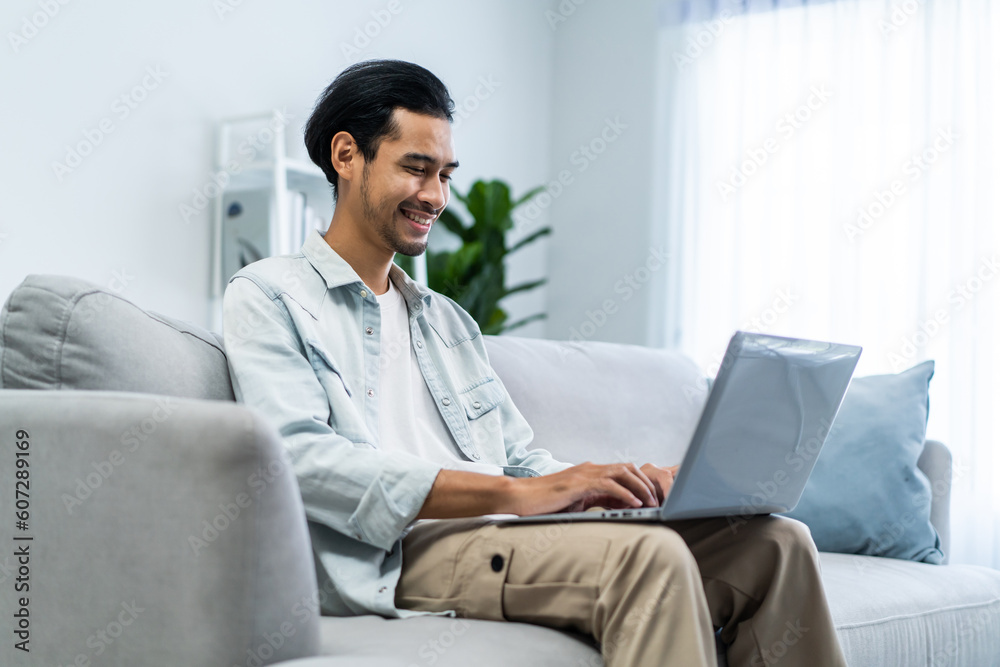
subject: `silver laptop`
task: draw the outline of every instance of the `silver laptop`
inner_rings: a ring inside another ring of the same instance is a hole
[[[732,337],[673,485],[660,508],[594,510],[505,518],[500,523],[527,523],[590,520],[659,521],[711,517],[747,518],[757,514],[789,512],[798,502],[839,409],[862,350],[857,346],[783,337],[739,331]],[[671,463],[652,461],[662,466]]]

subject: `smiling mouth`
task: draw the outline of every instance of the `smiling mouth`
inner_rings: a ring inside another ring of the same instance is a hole
[[[400,208],[400,210],[403,216],[417,224],[417,225],[429,227],[437,216],[435,215]]]

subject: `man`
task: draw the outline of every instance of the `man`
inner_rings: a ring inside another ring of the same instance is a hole
[[[429,229],[448,202],[450,177],[458,166],[451,137],[452,100],[443,84],[424,68],[398,61],[368,61],[348,68],[324,91],[305,129],[308,152],[333,185],[336,207],[328,232],[309,237],[300,254],[266,259],[244,268],[231,279],[224,300],[225,340],[236,397],[274,422],[284,439],[300,485],[315,552],[324,613],[334,615],[376,614],[400,618],[429,614],[530,622],[592,634],[599,643],[607,665],[715,665],[714,627],[720,626],[732,665],[844,665],[820,583],[816,550],[804,525],[781,517],[757,516],[735,532],[721,519],[675,522],[668,525],[591,522],[560,525],[561,536],[546,550],[531,549],[544,525],[499,526],[487,516],[659,505],[672,484],[674,468],[648,464],[573,465],[556,461],[546,450],[529,448],[533,433],[490,366],[479,326],[454,301],[410,280],[392,261],[397,251],[414,257],[425,251]]]

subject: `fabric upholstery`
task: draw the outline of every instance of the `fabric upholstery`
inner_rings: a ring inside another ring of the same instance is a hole
[[[82,389],[138,392],[192,398],[235,401],[221,339],[218,335],[191,324],[144,310],[111,290],[76,278],[48,275],[29,275],[9,296],[0,315],[0,388],[43,389]]]
[[[663,466],[680,463],[707,399],[708,387],[702,372],[689,357],[679,352],[592,341],[580,343],[511,337],[485,336],[491,364],[500,376],[515,403],[534,430],[534,445],[548,449],[556,459],[575,463],[652,462]]]
[[[928,386],[934,370],[934,361],[926,361],[902,373],[856,378],[852,381],[798,505],[787,515],[806,523],[810,528],[818,548],[822,551],[891,557],[939,564],[944,559],[939,538],[930,522],[933,494],[930,482],[917,465],[923,451],[929,404]]]
[[[431,617],[420,617],[408,619],[386,619],[372,615],[349,618],[321,618],[321,649],[324,654],[361,660],[391,655],[400,659],[403,666],[430,665],[437,667],[509,667],[549,667],[556,665],[601,667],[603,659],[592,641],[580,635],[523,623],[503,623],[474,619]]]
[[[251,654],[273,657],[267,662],[316,655],[318,648],[317,588],[303,509],[291,467],[277,433],[257,415],[238,404],[114,392],[0,390],[0,480],[14,480],[14,435],[19,429],[29,432],[30,517],[25,535],[32,535],[30,608],[33,628],[30,656],[13,649],[7,589],[2,597],[7,638],[0,645],[0,666],[73,664],[81,653],[95,665],[183,665],[193,667],[245,664]],[[13,551],[14,520],[0,522],[0,539]],[[94,633],[106,627],[113,642],[105,643]]]
[[[924,665],[948,665],[952,667],[987,667],[1000,665],[1000,573],[992,569],[968,565],[935,565],[868,556],[822,553],[823,577],[831,610],[848,663],[853,667],[878,667]]]

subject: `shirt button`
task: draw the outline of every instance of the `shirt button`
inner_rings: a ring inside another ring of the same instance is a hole
[[[419,341],[419,340],[415,342],[416,347],[421,348],[423,347],[422,341]]]
[[[366,290],[362,290],[360,291],[360,295],[362,298],[366,298],[368,293],[367,292]]]
[[[371,335],[374,333],[374,329],[371,327],[367,327],[366,330],[366,334]]]
[[[473,403],[473,407],[474,409],[478,409],[481,407],[481,403],[477,401]]]
[[[449,406],[451,402],[449,398],[445,397],[446,398],[442,399],[442,404],[446,406]]]
[[[503,568],[504,564],[504,560],[501,555],[497,554],[492,557],[491,562],[491,566],[492,570],[496,572],[500,572]]]
[[[367,391],[367,395],[370,397],[374,397],[375,392],[374,391],[373,389],[368,389]]]
[[[414,309],[418,311],[421,310],[421,306],[418,302],[418,304],[415,304]]]

